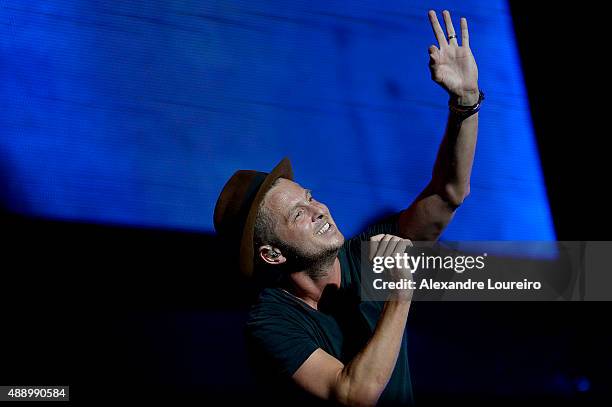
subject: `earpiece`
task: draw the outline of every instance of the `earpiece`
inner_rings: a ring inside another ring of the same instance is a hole
[[[280,252],[279,251],[275,249],[276,250],[273,250],[270,254],[269,253],[270,257],[274,258],[278,258],[280,256]]]

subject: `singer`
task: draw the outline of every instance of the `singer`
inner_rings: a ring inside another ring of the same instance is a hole
[[[328,400],[348,405],[402,404],[411,405],[413,400],[407,353],[406,324],[412,298],[397,293],[384,303],[360,302],[360,242],[371,239],[378,242],[379,249],[391,253],[409,240],[437,240],[469,193],[470,179],[478,129],[478,112],[484,97],[478,86],[478,69],[469,44],[468,22],[464,17],[460,21],[460,45],[448,10],[442,13],[446,28],[444,32],[434,11],[429,11],[429,20],[438,44],[429,46],[431,79],[449,93],[449,112],[446,130],[435,162],[431,180],[415,200],[404,210],[353,238],[345,240],[326,205],[316,200],[310,191],[294,182],[290,161],[284,158],[270,173],[247,170],[237,171],[224,186],[215,207],[214,224],[220,238],[235,249],[242,273],[268,282],[250,312],[246,328],[247,341],[253,366],[272,400],[283,404],[316,402]]]

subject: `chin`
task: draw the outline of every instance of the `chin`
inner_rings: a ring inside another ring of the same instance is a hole
[[[336,228],[327,235],[318,237],[316,245],[320,248],[321,253],[334,251],[340,249],[344,243],[345,239],[342,233]]]
[[[343,245],[345,240],[343,235],[338,231],[337,231],[335,235],[331,238],[329,242],[328,241],[329,248],[338,249]]]
[[[338,235],[337,240],[339,245],[342,246],[344,244],[345,240],[343,234],[338,231],[337,233]]]

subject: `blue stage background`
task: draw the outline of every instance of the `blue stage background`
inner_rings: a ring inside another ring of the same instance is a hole
[[[426,14],[428,9],[451,9],[457,27],[460,15],[468,18],[472,45],[479,67],[480,83],[488,96],[480,116],[480,133],[470,195],[443,237],[447,240],[546,240],[555,239],[509,9],[505,1],[235,1],[6,1],[0,3],[2,17],[0,27],[0,92],[4,105],[0,112],[0,190],[3,205],[12,212],[51,219],[211,232],[214,203],[224,183],[237,168],[269,170],[285,155],[292,159],[297,179],[328,205],[346,236],[355,233],[376,216],[406,207],[427,183],[445,124],[447,96],[429,77],[427,47],[435,41]]]

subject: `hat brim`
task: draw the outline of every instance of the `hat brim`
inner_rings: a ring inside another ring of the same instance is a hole
[[[254,229],[259,207],[265,196],[277,179],[282,178],[293,180],[293,171],[289,159],[285,157],[281,160],[267,176],[262,183],[252,203],[247,216],[243,230],[240,247],[240,269],[243,275],[250,277],[253,273],[254,267]]]

